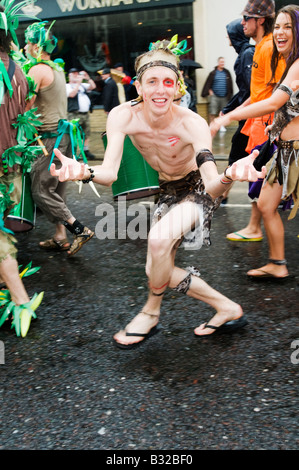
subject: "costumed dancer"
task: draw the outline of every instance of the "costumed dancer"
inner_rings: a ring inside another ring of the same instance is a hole
[[[70,157],[74,157],[74,148],[71,148],[70,140],[73,136],[73,127],[67,120],[67,103],[66,84],[64,71],[59,65],[51,60],[51,54],[54,50],[58,41],[51,31],[54,22],[47,28],[47,22],[36,22],[26,28],[25,33],[25,54],[29,60],[25,65],[28,75],[34,80],[36,87],[34,96],[28,104],[28,108],[36,106],[42,123],[41,138],[48,152],[48,157],[38,157],[33,164],[31,172],[31,186],[33,199],[37,205],[55,227],[55,234],[49,239],[39,243],[40,248],[47,250],[67,251],[68,256],[73,256],[93,237],[94,232],[74,217],[66,204],[66,183],[61,182],[50,174],[49,168],[53,160],[59,163],[55,157],[53,150],[58,147]],[[72,233],[74,238],[72,244],[68,243],[66,229]]]
[[[207,336],[222,331],[231,332],[246,325],[241,306],[218,292],[201,279],[195,269],[182,269],[174,265],[177,247],[181,244],[189,249],[200,248],[202,244],[210,245],[210,223],[214,210],[219,206],[223,192],[233,180],[252,181],[265,176],[266,167],[259,171],[253,167],[253,162],[258,152],[239,160],[219,175],[211,150],[212,140],[208,125],[200,115],[190,110],[175,104],[174,100],[178,92],[180,74],[178,66],[178,57],[163,43],[138,57],[135,63],[137,77],[135,84],[140,100],[121,104],[110,112],[107,122],[107,137],[108,143],[103,163],[90,168],[64,156],[55,149],[55,153],[62,163],[62,168],[58,169],[52,164],[50,172],[61,180],[88,180],[92,177],[94,182],[108,186],[116,180],[122,156],[125,136],[128,135],[149,165],[159,172],[160,182],[160,197],[153,219],[153,224],[148,236],[148,252],[146,268],[149,284],[149,290],[147,302],[142,309],[125,328],[113,336],[117,346],[124,349],[134,348],[159,331],[160,306],[165,291],[170,288],[204,302],[213,307],[217,311],[212,319],[196,328],[194,332],[197,337]]]
[[[0,327],[11,315],[12,319],[11,327],[15,329],[17,336],[26,336],[30,326],[31,318],[36,316],[35,311],[43,298],[43,293],[35,294],[31,300],[21,279],[26,273],[31,274],[40,268],[31,269],[31,264],[27,266],[23,274],[19,275],[19,269],[17,261],[17,249],[15,245],[17,241],[11,231],[5,227],[5,219],[12,207],[20,201],[22,190],[22,171],[30,171],[31,162],[38,152],[42,152],[42,148],[32,146],[26,135],[28,127],[24,126],[24,115],[27,95],[29,90],[28,82],[20,68],[10,57],[11,41],[18,45],[15,29],[17,28],[19,16],[25,16],[19,13],[21,8],[31,2],[24,1],[14,5],[14,0],[1,0],[0,5],[0,121],[1,128],[0,151],[0,270],[1,283],[5,286],[0,293]],[[36,121],[36,117],[29,115],[32,119],[31,124]],[[37,130],[29,124],[30,130]],[[31,141],[35,139],[30,135]]]

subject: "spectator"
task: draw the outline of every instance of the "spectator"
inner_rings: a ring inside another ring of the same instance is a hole
[[[232,95],[233,89],[232,78],[230,73],[225,67],[225,59],[219,56],[217,65],[214,70],[210,72],[207,78],[202,91],[202,97],[209,97],[209,122],[210,124],[225,106],[230,99]]]
[[[88,160],[95,160],[95,156],[89,151],[90,123],[90,119],[89,114],[91,106],[91,102],[87,92],[96,89],[96,84],[85,71],[80,71],[75,68],[71,68],[68,75],[69,81],[66,85],[68,104],[68,120],[79,119],[79,123],[83,130],[85,135],[84,150],[85,155]]]
[[[111,74],[110,68],[104,68],[103,70],[99,72],[104,82],[104,87],[102,93],[102,98],[104,109],[107,115],[114,107],[119,106],[118,89],[116,82],[112,79]]]
[[[186,73],[186,67],[179,65],[179,68],[183,78],[186,88],[186,96],[183,96],[181,100],[181,105],[187,107],[193,111],[197,113],[196,102],[196,95],[193,86],[193,82],[188,76]]]

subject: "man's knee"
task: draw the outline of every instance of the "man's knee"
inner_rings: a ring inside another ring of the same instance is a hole
[[[171,250],[173,245],[172,240],[168,239],[165,239],[157,237],[153,234],[150,233],[148,239],[148,246],[153,260],[154,259],[160,259],[170,255]]]

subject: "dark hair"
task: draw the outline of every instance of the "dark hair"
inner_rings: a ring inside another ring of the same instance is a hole
[[[4,29],[0,29],[0,50],[5,52],[8,53],[10,52],[10,47],[12,39],[10,32],[8,30],[7,35]],[[3,5],[0,5],[0,12],[4,12],[4,8]]]
[[[264,30],[264,36],[266,36],[272,32],[274,24],[274,18],[270,17],[265,17],[265,20],[263,24]]]
[[[291,19],[292,26],[293,42],[293,47],[288,58],[286,60],[286,67],[284,72],[279,82],[280,83],[284,80],[291,66],[299,56],[299,6],[292,4],[283,7],[277,12],[276,17],[281,13],[284,13],[289,15]],[[269,83],[273,80],[277,66],[278,66],[278,62],[281,57],[277,49],[273,38],[273,54],[271,60],[271,68],[272,74],[271,79]]]

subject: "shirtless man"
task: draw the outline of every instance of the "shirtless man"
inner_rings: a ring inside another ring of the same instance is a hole
[[[122,156],[124,139],[127,134],[146,160],[159,174],[161,181],[161,196],[154,217],[154,222],[148,236],[148,252],[146,270],[149,281],[149,292],[147,301],[141,312],[122,330],[114,335],[114,340],[120,348],[131,349],[158,331],[160,307],[164,292],[169,287],[205,302],[215,308],[216,313],[208,324],[202,324],[193,331],[198,336],[206,336],[225,329],[234,329],[246,325],[241,306],[220,294],[198,277],[174,265],[176,250],[184,235],[190,231],[190,219],[193,226],[198,226],[200,220],[198,206],[202,204],[204,217],[204,228],[200,226],[201,232],[206,230],[205,241],[208,237],[207,222],[217,204],[217,200],[233,180],[252,181],[265,176],[265,167],[258,173],[252,164],[258,152],[238,161],[223,174],[219,175],[211,151],[211,135],[206,121],[197,114],[172,102],[178,91],[178,79],[179,75],[177,57],[167,49],[157,49],[137,57],[135,66],[137,74],[136,87],[141,101],[121,104],[110,112],[107,122],[107,133],[108,143],[103,164],[97,165],[90,169],[85,165],[63,156],[59,151],[54,151],[63,164],[59,171],[52,165],[50,172],[61,180],[86,180],[93,178],[94,182],[109,186],[116,180]],[[169,192],[169,186],[173,186],[173,190]]]

